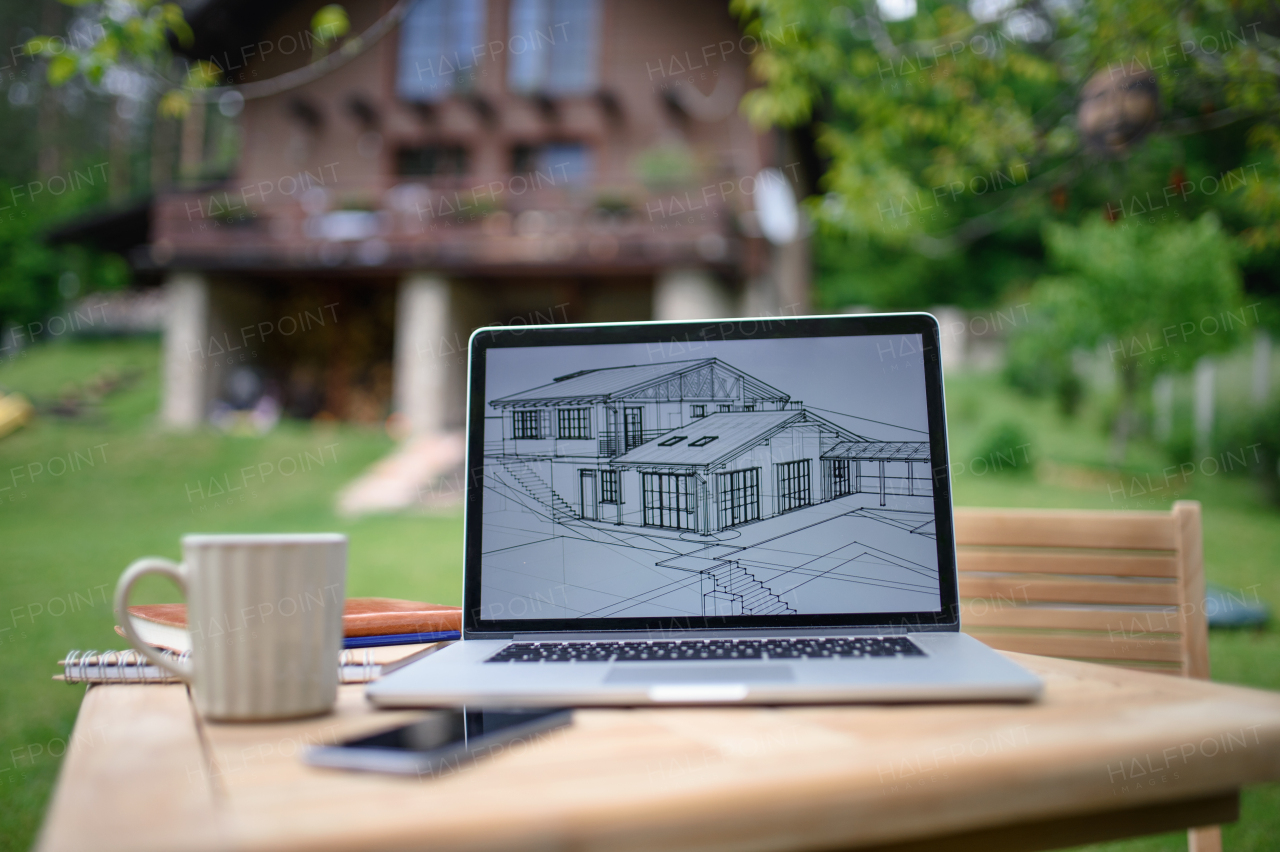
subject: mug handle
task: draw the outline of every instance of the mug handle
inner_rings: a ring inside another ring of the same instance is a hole
[[[130,644],[153,664],[190,684],[193,677],[193,669],[190,659],[175,659],[161,655],[156,650],[137,635],[127,610],[129,594],[135,582],[146,574],[156,574],[168,577],[179,587],[185,597],[187,593],[187,566],[168,559],[157,557],[146,557],[135,561],[125,571],[118,582],[114,598],[114,610],[117,621]]]

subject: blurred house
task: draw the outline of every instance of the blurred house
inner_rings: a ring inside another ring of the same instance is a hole
[[[804,156],[785,135],[755,132],[738,110],[752,56],[788,32],[743,35],[723,0],[418,0],[397,6],[388,0],[344,0],[351,32],[320,66],[310,64],[325,52],[310,33],[312,17],[325,0],[207,0],[187,7],[196,38],[188,56],[216,62],[239,91],[223,93],[209,109],[238,115],[242,135],[237,170],[217,187],[160,192],[150,206],[148,239],[130,255],[138,272],[161,280],[167,294],[163,418],[174,427],[201,423],[238,365],[254,366],[293,415],[376,421],[396,410],[416,435],[456,428],[463,422],[466,341],[472,329],[489,324],[694,318],[801,312],[808,308],[808,255],[792,200],[805,181]],[[183,129],[186,148],[203,143],[204,112],[196,110]]]

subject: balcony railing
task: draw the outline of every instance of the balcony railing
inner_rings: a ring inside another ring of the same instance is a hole
[[[683,263],[739,266],[759,254],[748,250],[749,236],[739,226],[741,212],[751,204],[742,194],[703,193],[701,185],[659,191],[621,182],[527,188],[518,182],[519,174],[387,184],[332,181],[323,186],[316,180],[261,181],[233,180],[214,189],[164,194],[156,200],[149,253],[138,260],[162,266],[179,263],[185,258],[207,259],[226,266],[420,267],[425,263],[442,267],[495,266],[672,267]]]
[[[599,456],[611,458],[618,456],[672,430],[645,430],[640,432],[615,433],[604,433],[599,439]]]

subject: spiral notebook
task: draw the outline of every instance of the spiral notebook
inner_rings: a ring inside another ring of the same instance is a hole
[[[179,679],[152,663],[136,650],[131,649],[122,651],[72,650],[59,664],[63,667],[63,673],[52,678],[68,683],[101,684],[115,683],[138,684],[180,683]],[[435,648],[435,644],[401,645],[345,650],[339,655],[339,683],[366,683],[424,656]],[[162,656],[175,660],[184,660],[189,657],[190,651],[179,652],[160,650]]]

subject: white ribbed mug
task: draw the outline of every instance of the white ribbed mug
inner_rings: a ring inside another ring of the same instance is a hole
[[[116,619],[130,643],[156,665],[191,684],[198,712],[216,720],[271,720],[315,715],[328,711],[336,702],[339,658],[342,647],[347,551],[346,535],[329,534],[189,535],[182,538],[183,563],[157,557],[140,558],[126,569],[117,586],[114,604]],[[165,658],[138,636],[126,611],[132,584],[148,573],[171,577],[187,598],[192,651],[188,660]]]

